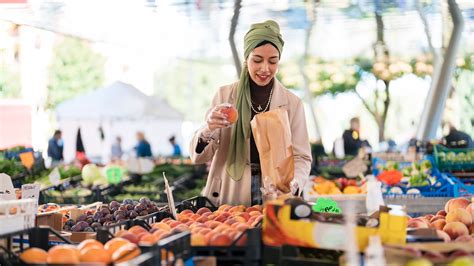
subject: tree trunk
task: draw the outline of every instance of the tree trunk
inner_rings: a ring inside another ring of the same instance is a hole
[[[313,103],[313,98],[310,91],[309,86],[309,79],[307,75],[304,70],[307,62],[307,58],[309,57],[309,53],[310,41],[312,33],[313,28],[316,21],[316,3],[320,1],[317,0],[312,0],[307,2],[306,6],[307,8],[307,12],[309,19],[309,24],[306,30],[305,40],[304,47],[304,52],[299,65],[300,72],[303,78],[303,89],[305,93],[305,99],[310,108],[310,112],[313,122],[315,126],[316,133],[316,137],[318,140],[322,140],[322,136],[317,119]]]
[[[234,5],[234,12],[233,16],[231,20],[231,24],[229,36],[229,41],[231,48],[232,53],[235,66],[237,74],[237,77],[240,77],[240,74],[242,70],[242,66],[240,60],[236,46],[234,37],[236,30],[240,13],[241,5],[242,0],[235,0]]]

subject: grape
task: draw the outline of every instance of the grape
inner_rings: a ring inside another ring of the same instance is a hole
[[[96,212],[93,216],[94,221],[98,221],[102,216],[102,213],[100,212]]]
[[[71,226],[70,226],[66,224],[65,226],[64,224],[63,230],[67,231],[71,231]]]
[[[101,224],[99,222],[95,222],[91,224],[91,226],[93,229],[97,229],[97,228],[101,227]]]
[[[130,204],[128,204],[124,206],[128,209],[126,210],[133,210],[134,208],[134,206]]]
[[[93,223],[94,222],[94,218],[93,220],[92,216],[91,216],[87,218],[86,221],[89,225]]]
[[[134,211],[132,211],[129,213],[129,217],[132,219],[136,218],[138,216],[138,212]]]
[[[113,221],[113,215],[109,214],[108,213],[105,217],[106,220],[109,221]]]
[[[90,227],[86,227],[83,231],[86,232],[94,232],[94,229]]]
[[[120,205],[120,203],[116,201],[111,201],[109,205],[111,207],[119,207]]]
[[[122,220],[127,218],[126,217],[120,214],[121,215],[117,215],[115,218],[116,221]]]
[[[142,211],[138,213],[140,214],[138,215],[142,216],[146,215],[149,213],[145,210]]]
[[[89,227],[89,224],[85,221],[81,221],[76,224],[77,225],[79,226],[83,229],[87,227]]]
[[[101,217],[98,222],[102,224],[103,224],[108,221],[107,220],[105,217]]]
[[[121,210],[117,210],[119,211],[114,212],[114,216],[123,215],[121,216],[126,216],[126,213],[128,212]]]
[[[108,209],[107,209],[103,208],[105,209],[101,209],[101,213],[104,215],[110,214],[110,210]]]
[[[139,199],[139,202],[143,204],[148,204],[150,202],[148,198],[144,197],[143,197]]]
[[[120,209],[118,210],[127,211],[127,209],[125,205],[123,205],[118,208]]]

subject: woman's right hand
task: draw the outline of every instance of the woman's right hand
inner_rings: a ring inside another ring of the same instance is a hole
[[[210,131],[214,131],[216,129],[226,128],[226,127],[230,126],[230,122],[228,122],[227,117],[226,115],[220,112],[221,106],[215,106],[208,115],[206,120],[207,126],[207,127]]]

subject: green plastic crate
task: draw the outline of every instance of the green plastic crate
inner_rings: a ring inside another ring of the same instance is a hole
[[[440,171],[459,171],[474,170],[474,148],[466,148],[452,149],[445,147],[441,145],[436,145],[434,148],[434,154],[435,162],[437,166]]]

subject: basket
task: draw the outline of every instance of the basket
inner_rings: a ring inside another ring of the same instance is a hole
[[[37,210],[37,203],[36,199],[22,199],[20,200],[14,200],[0,201],[0,235],[6,234],[34,227],[35,223],[35,217]]]
[[[434,148],[434,156],[435,162],[439,170],[443,172],[448,171],[459,171],[474,170],[474,148],[458,148],[456,149],[452,148],[448,148],[441,145],[436,145]]]

